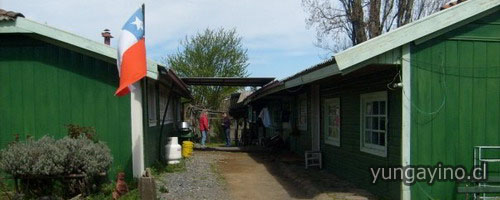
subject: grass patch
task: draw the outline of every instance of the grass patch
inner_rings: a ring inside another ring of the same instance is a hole
[[[218,142],[214,142],[216,143],[208,143],[207,142],[206,147],[212,148],[219,147],[225,147],[225,143],[220,142],[220,143]]]
[[[215,147],[226,147],[226,142],[224,141],[220,142],[214,142],[206,143],[206,147],[214,148]],[[233,141],[229,144],[233,147],[236,146],[236,142],[234,141]]]
[[[88,196],[82,197],[78,199],[93,200],[108,200],[112,199],[112,194],[117,184],[113,182],[109,182],[107,183],[100,184],[98,189]],[[14,192],[14,188],[13,184],[3,182],[0,182],[0,200],[15,199],[16,193]],[[140,199],[139,194],[138,188],[138,184],[136,180],[128,181],[127,184],[129,189],[128,193],[119,199],[130,200]],[[56,199],[58,198],[56,194]]]
[[[112,194],[116,186],[116,183],[106,183],[108,184],[103,184],[100,188],[98,192],[86,197],[85,199],[88,200],[106,200],[113,199]],[[138,184],[136,180],[127,183],[129,190],[129,192],[125,195],[119,198],[122,199],[127,200],[136,199],[140,199],[140,195],[138,189]]]
[[[151,168],[151,172],[153,176],[153,177],[157,177],[164,173],[175,173],[182,172],[186,171],[186,159],[181,159],[179,164],[168,164],[166,165],[160,162],[156,162]]]
[[[216,163],[212,163],[211,162],[210,167],[211,172],[215,174],[216,176],[217,182],[222,183],[224,183],[225,185],[226,181],[224,177],[223,177],[221,173],[220,174],[217,168],[217,164]]]

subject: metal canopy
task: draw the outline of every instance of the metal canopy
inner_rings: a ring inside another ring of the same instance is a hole
[[[191,77],[187,78],[182,78],[182,80],[185,84],[190,85],[194,85],[215,86],[262,86],[274,80],[275,78],[264,77],[254,78],[247,78],[227,77]]]

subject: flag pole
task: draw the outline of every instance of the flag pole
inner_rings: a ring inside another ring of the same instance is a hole
[[[144,37],[145,35],[145,23],[146,25],[145,20],[145,5],[143,2],[142,7],[143,21],[143,25]]]

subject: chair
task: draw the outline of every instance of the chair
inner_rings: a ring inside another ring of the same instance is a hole
[[[318,166],[321,170],[322,168],[322,160],[321,151],[305,151],[305,169],[308,169],[308,167],[313,166]]]

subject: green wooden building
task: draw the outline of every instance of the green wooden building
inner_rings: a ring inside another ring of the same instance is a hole
[[[466,195],[457,192],[457,188],[467,184],[454,181],[438,181],[431,185],[423,181],[408,186],[399,181],[372,183],[371,167],[417,166],[415,165],[436,166],[440,163],[451,166],[462,166],[471,170],[474,160],[473,150],[475,146],[500,146],[500,1],[482,0],[469,0],[394,30],[338,53],[332,59],[278,82],[266,86],[258,90],[244,101],[257,113],[264,107],[269,108],[273,123],[270,132],[283,135],[291,150],[301,155],[308,150],[319,150],[322,154],[324,168],[385,199],[465,199]],[[498,166],[490,166],[489,172],[498,172]]]
[[[119,82],[116,61],[116,50],[107,45],[95,42],[50,26],[25,19],[21,14],[0,10],[2,14],[0,18],[0,148],[4,147],[14,139],[14,135],[19,134],[23,139],[27,134],[39,138],[45,135],[50,135],[59,138],[65,136],[67,131],[65,125],[72,124],[95,127],[99,139],[107,143],[111,150],[114,160],[112,174],[118,169],[125,170],[129,175],[140,176],[145,168],[160,160],[161,150],[167,136],[175,133],[175,122],[181,120],[181,98],[191,98],[190,94],[185,84],[170,70],[148,59],[147,78],[136,84],[132,93],[124,97],[113,96]],[[164,111],[169,97],[170,101],[164,132],[160,135],[160,114]]]

